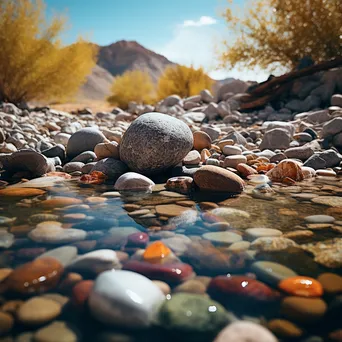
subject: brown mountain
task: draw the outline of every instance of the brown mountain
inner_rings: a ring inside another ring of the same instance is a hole
[[[156,81],[166,67],[175,64],[163,56],[151,51],[134,41],[128,41],[122,40],[107,46],[99,47],[98,61],[96,66],[93,70],[92,74],[88,76],[87,81],[82,87],[78,96],[80,99],[103,100],[107,97],[110,91],[110,87],[113,81],[115,76],[123,74],[126,70],[146,70],[150,75],[153,81]]]

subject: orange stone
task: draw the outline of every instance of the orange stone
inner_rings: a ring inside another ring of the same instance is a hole
[[[283,291],[291,295],[306,297],[319,297],[323,295],[323,288],[321,284],[316,280],[312,278],[303,276],[294,276],[296,277],[291,277],[283,280],[279,283],[278,287]]]
[[[143,255],[144,260],[151,263],[158,263],[163,259],[169,255],[170,255],[171,251],[167,246],[160,241],[156,241],[148,246],[145,250],[144,254]]]
[[[248,165],[244,163],[241,163],[237,165],[237,169],[242,176],[243,177],[247,178],[249,176],[254,174],[258,174],[258,173],[255,169]]]
[[[41,204],[44,208],[52,208],[69,206],[70,205],[80,204],[83,202],[79,199],[68,197],[56,196],[56,197],[46,200],[42,201]]]
[[[45,191],[40,189],[30,188],[11,187],[9,188],[5,188],[0,190],[0,198],[1,196],[14,197],[26,197],[37,196],[45,194]]]
[[[63,272],[63,267],[58,260],[51,257],[43,257],[22,265],[13,270],[4,281],[3,283],[7,291],[23,294],[33,294],[45,292],[55,287],[58,283]]]
[[[301,166],[296,162],[288,159],[284,159],[276,166],[266,174],[272,181],[277,182],[282,182],[286,179],[291,179],[294,181],[301,181],[304,179],[304,175],[301,169]]]

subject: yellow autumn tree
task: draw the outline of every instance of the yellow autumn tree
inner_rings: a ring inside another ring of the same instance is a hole
[[[272,71],[279,66],[289,69],[294,68],[303,57],[310,57],[316,62],[328,60],[338,56],[342,56],[342,0],[251,0],[241,8],[231,0],[228,0],[229,4],[224,13],[224,17],[229,28],[233,34],[224,43],[225,48],[220,57],[221,66],[231,67],[238,66],[253,67],[258,66]]]
[[[95,64],[96,54],[97,52],[95,46],[80,39],[74,44],[67,46],[63,46],[59,38],[65,27],[66,21],[65,17],[56,15],[49,21],[45,15],[45,3],[41,0],[0,0],[0,100],[17,103],[22,101],[37,100],[62,100],[76,93],[80,86]]]
[[[155,87],[148,72],[143,71],[139,70],[130,70],[132,71],[127,71],[121,75],[116,77],[112,86],[111,93],[112,95],[107,98],[108,102],[112,105],[125,109],[128,107],[129,102],[134,101],[138,103],[150,104],[154,98]]]
[[[205,72],[202,67],[197,69],[192,66],[190,67],[185,66],[181,65],[167,67],[161,77],[159,78],[157,88],[157,95],[158,99],[162,99],[172,94],[176,94],[183,98],[199,94],[201,90],[206,89],[211,89],[213,85],[213,81]]]

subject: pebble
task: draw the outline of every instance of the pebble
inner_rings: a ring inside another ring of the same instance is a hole
[[[298,338],[302,336],[303,334],[303,330],[298,327],[298,326],[291,322],[283,319],[274,319],[270,321],[269,321],[267,326],[269,330],[273,332],[276,336],[283,338]]]
[[[170,294],[171,293],[171,289],[169,285],[165,282],[157,280],[153,280],[152,282],[156,285],[158,286],[165,296]]]
[[[327,215],[312,215],[304,218],[305,221],[309,223],[315,223],[313,224],[320,223],[333,223],[335,220],[335,218],[331,216]]]
[[[336,295],[342,293],[342,276],[332,273],[321,273],[317,279],[322,285],[324,290],[324,293],[330,295]]]
[[[167,204],[163,205],[158,205],[154,208],[156,209],[156,213],[161,216],[172,217],[178,216],[182,214],[184,212],[188,210],[187,208],[179,205],[173,204]]]
[[[235,233],[225,231],[223,232],[212,232],[203,234],[202,237],[214,243],[226,245],[229,245],[238,242],[242,240],[241,236]]]
[[[279,284],[278,283],[278,288],[287,293],[291,295],[306,297],[319,297],[323,295],[323,288],[321,284],[316,280],[312,278],[308,277],[300,276],[294,276],[296,277],[291,277],[281,280]]]
[[[153,263],[160,263],[167,257],[171,254],[171,250],[162,242],[161,241],[157,241],[152,243],[145,249],[145,250],[143,254],[143,259],[148,262]]]
[[[242,192],[245,186],[244,181],[240,177],[233,173],[229,171],[222,168],[210,165],[206,165],[197,170],[194,175],[194,181],[197,186],[203,191],[229,192],[234,193],[238,193]]]
[[[201,281],[193,279],[190,279],[181,284],[177,286],[173,289],[173,293],[186,293],[201,294],[205,294],[206,292],[207,286],[204,285]]]
[[[194,149],[200,151],[204,149],[210,149],[212,142],[212,141],[209,135],[206,133],[202,131],[197,131],[193,133],[193,141],[194,141],[193,145]]]
[[[76,272],[88,272],[98,274],[107,270],[116,269],[121,269],[121,264],[117,256],[115,251],[108,249],[101,249],[97,250],[79,256],[72,261],[68,264],[67,269]]]
[[[257,276],[260,280],[273,286],[277,286],[279,282],[283,280],[288,278],[297,276],[296,272],[285,266],[278,263],[267,261],[256,261],[251,265],[251,269]]]
[[[114,186],[115,190],[122,191],[151,191],[153,186],[156,184],[151,180],[145,176],[142,175],[134,172],[127,172],[118,178]]]
[[[92,290],[94,285],[94,281],[92,280],[85,280],[77,283],[72,289],[72,298],[71,300],[73,305],[81,309],[84,309],[90,294]]]
[[[172,295],[170,300],[165,301],[159,311],[158,320],[159,325],[171,332],[188,332],[204,334],[208,334],[213,338],[229,321],[229,317],[226,311],[222,305],[215,301],[202,295],[186,293],[179,293]]]
[[[36,326],[44,324],[49,322],[53,320],[58,317],[61,312],[61,306],[55,301],[46,298],[38,297],[34,297],[25,302],[19,309],[17,313],[17,318],[19,322],[25,325],[32,326]]]
[[[188,153],[183,159],[183,164],[186,165],[199,165],[201,161],[201,155],[197,150],[193,150],[189,152]]]
[[[57,208],[64,207],[77,204],[81,204],[83,202],[79,199],[78,199],[70,197],[57,196],[50,199],[45,200],[40,203],[43,208],[48,208],[46,209],[53,208]]]
[[[133,272],[120,270],[118,271],[106,271],[102,273],[96,278],[94,286],[90,294],[88,302],[91,314],[98,320],[107,325],[113,325],[131,328],[141,328],[150,326],[154,320],[158,310],[165,298],[163,292],[149,279],[139,274]]]
[[[174,191],[178,192],[182,194],[187,194],[191,191],[193,183],[193,179],[190,177],[185,176],[181,177],[173,177],[168,179],[165,185],[166,190]]]
[[[50,324],[38,330],[34,333],[33,340],[35,342],[61,342],[59,341],[68,342],[75,342],[79,341],[77,334],[71,329],[69,324],[65,322],[59,321],[55,321]]]
[[[54,288],[58,283],[63,272],[63,266],[56,259],[49,257],[44,257],[19,266],[12,271],[5,280],[4,284],[9,291],[21,294],[33,294],[47,291]]]
[[[327,306],[325,302],[321,299],[317,298],[306,298],[294,296],[289,296],[284,299],[281,304],[281,313],[287,317],[290,320],[301,323],[312,323],[316,322],[323,317],[327,310]]]
[[[245,231],[245,232],[247,236],[251,239],[255,239],[263,237],[278,237],[283,235],[283,234],[280,230],[268,228],[250,228]]]
[[[258,324],[252,322],[244,321],[237,321],[239,322],[234,322],[223,329],[218,335],[213,342],[261,342],[259,341],[266,342],[277,342],[277,338],[266,328]]]
[[[45,194],[45,191],[41,189],[28,188],[12,187],[7,187],[9,188],[0,189],[0,196],[13,197],[30,197],[39,196]]]
[[[14,321],[13,316],[5,312],[0,311],[0,336],[4,335],[10,332],[12,329],[14,325]]]
[[[285,250],[288,248],[297,246],[297,244],[292,240],[286,238],[280,237],[260,237],[253,241],[251,245],[252,250],[253,249],[257,249],[259,251],[264,251],[271,252]]]
[[[40,255],[38,259],[40,258],[51,257],[59,261],[63,266],[64,267],[70,264],[77,256],[77,248],[73,246],[65,246],[57,248],[48,251]]]

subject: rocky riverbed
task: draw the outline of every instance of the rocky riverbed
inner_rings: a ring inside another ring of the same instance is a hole
[[[0,341],[34,342],[81,341],[214,341],[218,342],[243,341],[341,341],[342,295],[342,183],[341,173],[342,95],[334,94],[331,99],[332,106],[303,113],[290,111],[291,121],[282,121],[283,114],[270,107],[246,114],[238,111],[238,96],[225,96],[224,100],[216,101],[209,91],[188,99],[170,96],[154,107],[132,104],[126,112],[116,108],[110,113],[92,113],[87,109],[71,114],[46,108],[20,109],[12,104],[1,104],[0,112]]]

